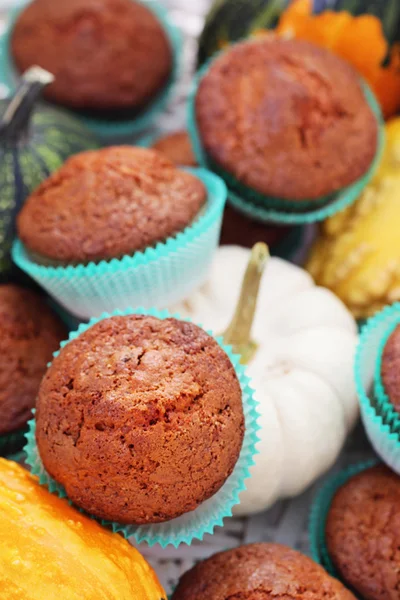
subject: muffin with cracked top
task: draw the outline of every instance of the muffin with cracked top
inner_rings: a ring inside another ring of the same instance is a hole
[[[196,95],[194,108],[199,138],[212,168],[224,177],[233,190],[250,191],[263,197],[294,201],[299,207],[302,202],[324,198],[353,183],[367,172],[376,154],[378,137],[378,123],[368,103],[356,72],[344,61],[326,50],[300,40],[287,40],[270,37],[236,44],[214,60],[200,82]]]
[[[192,174],[179,170],[165,157],[153,150],[126,146],[116,146],[93,151],[82,152],[70,158],[29,196],[18,217],[17,226],[20,239],[37,262],[42,263],[69,264],[96,262],[133,254],[177,234],[191,224],[207,201],[207,192],[202,182]]]
[[[275,544],[260,543],[240,547],[216,554],[208,559],[199,563],[182,577],[174,594],[172,600],[303,600],[355,600],[354,596],[338,581],[329,576],[324,569],[302,554],[285,546]]]
[[[365,470],[349,479],[335,494],[328,513],[326,525],[326,543],[329,555],[339,575],[350,586],[365,600],[393,600],[399,597],[400,577],[400,478],[386,467],[379,465]]]
[[[36,421],[36,439],[40,455],[46,471],[65,488],[68,496],[74,503],[96,517],[126,524],[146,524],[167,521],[193,510],[219,490],[231,473],[238,459],[244,435],[244,420],[241,388],[234,368],[225,352],[212,337],[193,324],[170,318],[162,320],[151,316],[129,315],[106,318],[92,326],[66,345],[55,359],[44,378],[38,394]]]
[[[70,108],[101,113],[112,113],[119,116],[140,110],[158,94],[168,81],[172,68],[172,52],[168,38],[161,24],[150,9],[140,2],[129,0],[69,0],[65,3],[52,0],[33,0],[20,14],[13,29],[11,41],[11,51],[18,70],[22,72],[34,65],[39,65],[55,75],[55,80],[45,91],[46,98]]]
[[[29,196],[17,218],[18,239],[14,243],[12,254],[15,264],[34,279],[74,316],[85,319],[133,306],[164,308],[184,299],[205,280],[217,246],[227,191],[223,180],[203,169],[181,170],[163,155],[152,149],[128,146],[115,146],[78,154],[70,158]]]

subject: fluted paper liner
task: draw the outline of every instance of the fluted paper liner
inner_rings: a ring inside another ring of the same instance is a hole
[[[334,193],[316,200],[296,202],[285,199],[263,195],[238,181],[235,177],[216,164],[206,152],[202,144],[201,137],[197,126],[195,105],[196,95],[201,79],[205,76],[212,64],[218,57],[220,53],[217,53],[200,69],[194,81],[188,102],[188,110],[187,125],[196,159],[200,165],[216,173],[226,182],[229,192],[229,200],[235,208],[255,220],[268,223],[277,223],[293,225],[311,223],[324,220],[352,204],[359,196],[374,174],[382,154],[384,143],[383,119],[379,104],[371,90],[366,83],[362,82],[365,97],[377,121],[379,130],[375,156],[368,170],[362,177],[352,184]]]
[[[338,574],[329,555],[326,543],[326,538],[325,534],[327,518],[332,501],[338,489],[354,476],[367,469],[378,464],[378,460],[372,459],[351,466],[329,477],[325,482],[317,494],[311,508],[309,524],[309,539],[311,555],[314,561],[321,565],[334,577],[338,577]]]
[[[60,266],[50,266],[39,264],[32,259],[20,240],[15,241],[12,250],[13,260],[22,270],[38,282],[57,302],[74,316],[83,319],[100,316],[104,312],[136,306],[165,308],[181,301],[206,280],[219,240],[220,231],[226,198],[226,187],[224,182],[213,174],[203,169],[186,169],[202,181],[208,192],[207,202],[205,207],[191,225],[178,234],[142,251],[137,251],[131,256],[94,263]]]
[[[368,436],[374,449],[384,462],[400,475],[400,432],[397,424],[398,418],[395,410],[384,391],[380,376],[382,352],[388,338],[394,329],[400,322],[400,303],[396,303],[380,312],[368,320],[362,331],[356,352],[355,367],[355,379],[357,392],[360,404],[361,416]]]
[[[254,463],[255,445],[258,440],[257,432],[259,428],[257,424],[258,412],[249,379],[246,375],[245,369],[240,363],[240,357],[234,354],[229,346],[224,345],[222,338],[214,338],[228,355],[234,367],[239,380],[242,391],[242,397],[245,420],[245,433],[242,447],[239,458],[232,473],[219,491],[193,511],[167,522],[147,525],[126,525],[100,520],[103,525],[111,527],[114,532],[121,532],[126,538],[133,537],[138,543],[144,541],[151,546],[157,543],[164,547],[170,544],[176,547],[183,543],[190,544],[193,539],[202,539],[206,533],[213,533],[215,527],[223,525],[224,518],[231,516],[233,507],[239,503],[239,494],[245,490],[245,481],[249,476],[249,469]],[[27,462],[32,468],[32,472],[38,476],[41,484],[47,486],[50,492],[55,493],[62,497],[67,497],[64,488],[50,477],[44,469],[35,440],[35,419],[29,422],[30,429],[25,449],[27,456]],[[124,311],[115,311],[111,314],[104,314],[99,318],[94,318],[87,324],[81,324],[77,331],[70,334],[69,339],[61,344],[61,348],[99,321],[108,317],[117,315],[121,316],[131,314],[145,314],[163,319],[172,316],[179,319],[179,315],[171,315],[166,311],[138,309],[128,309]]]

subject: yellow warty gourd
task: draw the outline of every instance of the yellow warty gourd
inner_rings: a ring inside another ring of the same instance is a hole
[[[318,238],[311,251],[307,267],[317,284],[327,287],[342,299],[356,318],[361,319],[370,316],[387,304],[400,300],[400,119],[396,118],[386,125],[386,143],[382,162],[373,180],[353,206],[329,219],[323,224]]]
[[[154,572],[138,551],[119,535],[102,528],[99,524],[75,510],[65,501],[50,493],[38,484],[37,480],[16,463],[0,458],[0,600],[166,600],[166,595],[159,583]]]

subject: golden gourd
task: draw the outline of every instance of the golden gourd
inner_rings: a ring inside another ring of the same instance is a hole
[[[384,306],[400,300],[400,237],[399,233],[400,213],[400,119],[396,118],[386,125],[386,144],[381,164],[373,180],[366,188],[361,196],[352,206],[328,220],[323,224],[318,237],[310,253],[307,268],[318,284],[329,288],[341,298],[356,318],[363,319],[373,314]]]
[[[5,600],[163,600],[167,597],[160,585],[154,572],[141,555],[126,540],[102,527],[96,522],[78,512],[65,501],[50,493],[31,475],[18,464],[0,458],[0,598]]]

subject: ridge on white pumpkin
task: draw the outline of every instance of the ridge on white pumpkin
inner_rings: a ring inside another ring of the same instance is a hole
[[[299,267],[278,258],[270,258],[262,277],[252,331],[252,337],[259,347],[247,367],[259,406],[260,441],[257,447],[259,451],[240,504],[234,514],[249,514],[266,509],[278,499],[298,495],[333,464],[358,416],[358,406],[353,375],[353,362],[358,335],[355,321],[342,302],[329,290],[316,286],[309,274]],[[187,317],[218,334],[227,329],[237,304],[244,274],[252,251],[236,246],[225,246],[218,249],[209,278],[205,285],[184,302],[173,307],[183,318]]]

